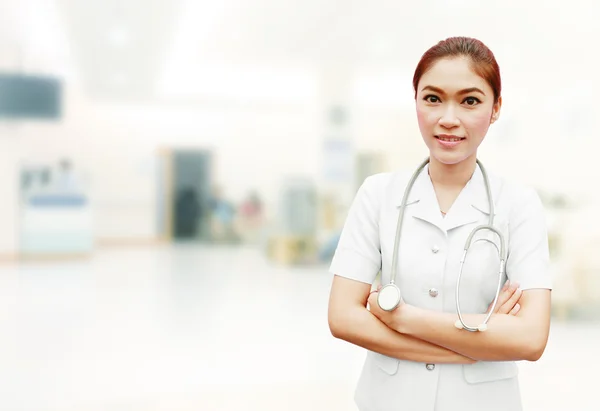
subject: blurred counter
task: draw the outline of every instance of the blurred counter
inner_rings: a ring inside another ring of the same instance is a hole
[[[20,250],[22,255],[74,255],[91,253],[93,246],[93,222],[90,204],[87,196],[77,193],[46,193],[32,195],[25,198],[22,203],[20,223]]]

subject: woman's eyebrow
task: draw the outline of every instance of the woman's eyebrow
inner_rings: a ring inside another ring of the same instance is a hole
[[[458,94],[466,94],[474,92],[476,92],[480,93],[485,96],[485,94],[483,91],[476,87],[470,87],[472,88],[467,88],[459,91]]]
[[[458,91],[459,96],[460,95],[465,94],[476,92],[480,93],[485,96],[485,93],[480,89],[476,87],[470,87],[472,88],[468,88]],[[443,90],[437,87],[429,85],[426,85],[421,91],[429,90],[439,94],[444,95],[446,94]]]

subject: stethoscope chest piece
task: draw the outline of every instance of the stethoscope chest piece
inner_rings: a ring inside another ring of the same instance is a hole
[[[474,331],[485,332],[488,328],[488,327],[487,323],[483,323],[478,325],[478,326],[473,328],[473,327],[466,328],[463,322],[461,322],[461,319],[457,319],[455,323],[455,327],[458,329],[465,329],[469,331]]]
[[[401,294],[399,289],[393,282],[384,286],[378,293],[377,300],[378,304],[382,310],[387,311],[392,311],[397,308],[401,301]]]

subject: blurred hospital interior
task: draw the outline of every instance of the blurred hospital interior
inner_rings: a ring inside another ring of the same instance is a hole
[[[13,411],[353,410],[352,394],[365,351],[333,338],[327,326],[327,302],[331,278],[328,268],[353,196],[366,177],[381,172],[414,169],[427,154],[416,120],[411,76],[423,52],[438,41],[456,34],[477,37],[492,49],[502,70],[503,104],[500,120],[492,126],[478,154],[490,172],[534,186],[546,207],[551,256],[553,325],[548,347],[540,362],[521,364],[520,377],[525,410],[597,410],[595,373],[600,326],[600,197],[599,64],[595,54],[600,33],[600,6],[591,0],[482,2],[465,0],[376,1],[174,0],[0,0],[0,330],[0,410]]]

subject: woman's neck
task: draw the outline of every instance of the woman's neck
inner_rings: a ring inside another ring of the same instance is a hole
[[[429,174],[434,186],[442,186],[450,188],[463,188],[471,178],[475,170],[476,164],[476,157],[475,155],[455,164],[443,164],[431,156],[429,166]]]

